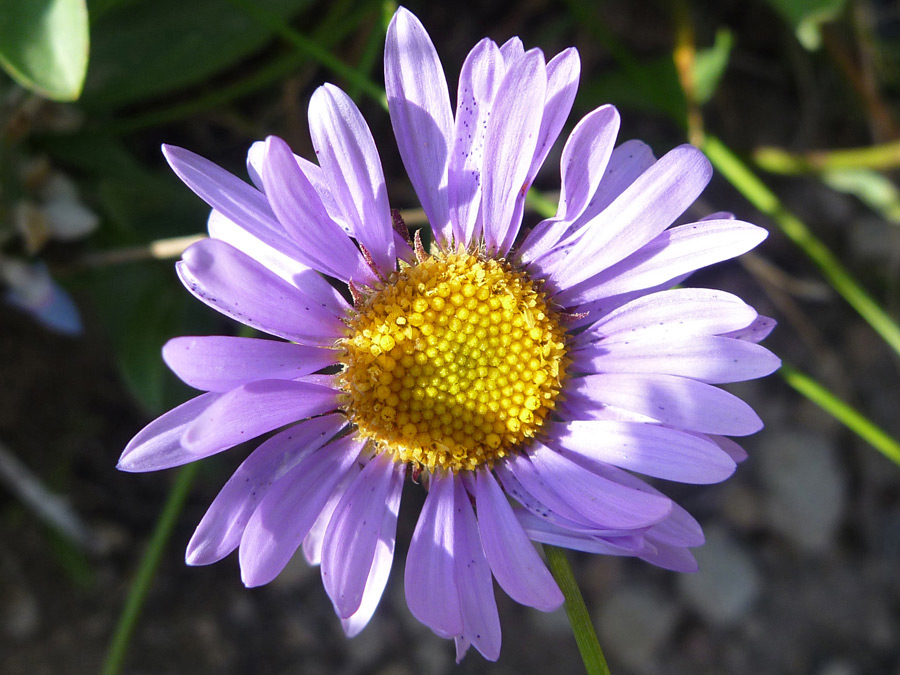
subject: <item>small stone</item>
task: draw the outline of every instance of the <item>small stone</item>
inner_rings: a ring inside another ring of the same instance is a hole
[[[38,630],[40,623],[40,614],[38,602],[35,596],[20,586],[8,584],[1,595],[2,601],[0,605],[0,629],[5,636],[16,641],[23,641],[33,636]]]
[[[770,525],[802,549],[811,553],[819,553],[829,548],[844,516],[846,505],[846,491],[844,478],[838,461],[836,447],[825,437],[815,432],[803,430],[792,430],[770,435],[767,443],[758,450],[758,464],[766,496],[764,511]]]
[[[597,618],[600,633],[608,650],[618,658],[624,665],[638,673],[654,673],[656,662],[656,654],[672,634],[678,618],[678,610],[669,598],[651,588],[634,588],[622,587],[602,602]]]
[[[693,551],[699,565],[699,571],[694,574],[686,574],[679,577],[679,588],[688,604],[710,623],[717,626],[728,626],[734,624],[749,612],[760,593],[760,577],[748,553],[721,528],[713,527],[706,532],[706,543]]]

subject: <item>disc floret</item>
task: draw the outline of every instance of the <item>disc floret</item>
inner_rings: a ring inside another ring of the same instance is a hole
[[[564,373],[565,333],[542,293],[524,272],[513,269],[507,262],[463,251],[426,256],[419,264],[403,267],[370,293],[360,295],[345,338],[341,341],[343,370],[340,378],[345,412],[361,434],[374,440],[379,451],[390,452],[395,460],[426,469],[472,470],[511,454],[524,441],[537,435],[555,405]]]

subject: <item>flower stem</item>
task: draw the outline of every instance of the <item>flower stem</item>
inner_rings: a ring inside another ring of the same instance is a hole
[[[900,465],[900,443],[848,404],[839,399],[821,384],[805,374],[785,363],[779,372],[788,384],[834,417],[896,464]]]
[[[105,675],[115,675],[121,672],[127,650],[134,632],[135,627],[169,538],[187,497],[191,485],[197,472],[198,462],[185,465],[177,475],[166,502],[160,515],[150,541],[131,586],[107,652],[102,672]]]
[[[595,632],[593,624],[565,553],[562,549],[549,545],[544,546],[549,568],[561,590],[565,599],[565,610],[571,625],[576,642],[588,675],[610,675],[609,669]]]

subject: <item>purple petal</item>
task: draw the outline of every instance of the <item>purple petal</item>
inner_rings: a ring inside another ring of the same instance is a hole
[[[210,454],[223,450],[289,423],[334,410],[337,406],[338,392],[328,387],[290,380],[260,380],[243,385],[223,395],[201,413],[187,429],[182,439],[183,444],[190,452]]]
[[[517,226],[508,230],[506,237],[501,246],[503,252],[509,251],[515,241],[524,210],[525,196],[558,136],[571,110],[577,89],[580,72],[580,60],[577,50],[569,47],[547,63],[547,86],[544,106],[538,140],[522,190],[516,200],[512,222]]]
[[[310,101],[309,118],[311,137],[319,161],[345,217],[352,225],[354,235],[370,254],[378,270],[385,276],[395,269],[396,263],[393,229],[385,183],[380,160],[371,132],[357,107],[345,93],[330,83],[316,89]]]
[[[543,275],[550,278],[557,288],[567,288],[594,275],[638,250],[665,229],[692,204],[706,186],[712,173],[712,168],[703,153],[689,145],[682,145],[669,152],[643,173],[608,206],[575,234],[564,240],[552,251],[534,263]]]
[[[748,456],[745,450],[733,440],[719,436],[714,435],[709,438],[715,443],[737,463],[740,463],[746,460]]]
[[[551,611],[562,605],[563,597],[556,583],[520,525],[506,497],[489,470],[484,470],[477,473],[475,497],[478,514],[478,524],[485,556],[498,583],[509,596],[521,604],[534,607],[542,611]]]
[[[653,537],[647,536],[648,541],[653,549],[638,556],[643,560],[664,569],[677,572],[691,573],[698,571],[698,564],[692,553],[685,548],[669,545],[662,542],[655,541]]]
[[[201,301],[224,314],[254,328],[293,341],[317,344],[330,344],[344,333],[344,325],[328,304],[285,282],[246,255],[222,241],[207,239],[194,244],[185,251],[177,270],[184,285]]]
[[[618,556],[633,556],[646,550],[646,546],[643,541],[643,537],[634,535],[606,538],[577,531],[571,531],[557,526],[540,518],[531,513],[517,510],[516,515],[528,537],[534,541],[569,549],[598,554]]]
[[[542,222],[528,235],[519,250],[522,262],[528,263],[547,251],[555,245],[586,207],[591,196],[595,193],[607,166],[620,125],[619,115],[614,107],[607,105],[594,110],[582,119],[571,133],[563,150],[560,164],[561,174],[561,191],[558,212],[554,218]]]
[[[674,503],[672,512],[667,518],[651,527],[645,534],[652,536],[654,541],[680,547],[693,547],[702,545],[705,541],[702,529],[698,522],[684,509]]]
[[[638,140],[627,140],[614,149],[607,165],[605,173],[587,206],[573,224],[572,233],[577,233],[595,217],[605,209],[641,175],[657,162],[650,147]]]
[[[760,342],[768,336],[777,325],[776,320],[765,316],[758,316],[756,320],[747,327],[737,330],[733,330],[722,334],[722,336],[756,343]]]
[[[631,529],[649,526],[665,517],[671,509],[671,503],[668,499],[646,494],[611,481],[581,467],[540,443],[534,442],[527,455],[539,478],[584,518],[601,527],[616,529]],[[520,481],[526,473],[517,471],[527,458],[521,456],[507,463]],[[526,488],[530,489],[529,484],[523,481]]]
[[[463,617],[454,568],[454,557],[456,550],[454,519],[454,477],[448,473],[437,473],[432,476],[431,486],[418,520],[408,551],[405,571],[404,586],[408,607],[414,616],[441,637],[448,638],[463,634]]]
[[[533,466],[528,462],[522,462],[515,470],[529,483],[529,489],[520,481],[505,462],[496,464],[494,469],[506,493],[534,515],[563,529],[587,533],[617,536],[632,533],[631,529],[615,529],[603,528],[591,523],[585,518],[576,512],[557,494],[541,482]]]
[[[372,458],[347,489],[333,514],[326,531],[322,553],[322,578],[325,589],[332,601],[339,617],[346,618],[352,615],[359,609],[369,572],[373,561],[383,519],[383,513],[395,470],[395,464],[388,453],[382,453]]]
[[[335,352],[327,349],[265,339],[218,336],[185,336],[168,340],[162,351],[164,361],[182,381],[195,388],[210,391],[224,392],[256,380],[271,379],[290,379],[309,374],[335,363]]]
[[[332,194],[326,178],[320,166],[295,154],[294,159],[301,171],[312,184],[325,207],[331,219],[338,223],[342,230],[352,236],[353,232],[351,224],[346,221],[339,205]],[[262,178],[263,168],[266,157],[266,141],[257,141],[252,144],[248,152],[247,163],[248,171],[254,183],[260,190],[264,189]]]
[[[624,373],[601,373],[571,380],[570,384],[575,391],[589,398],[599,406],[603,404],[634,412],[660,423],[685,430],[704,433],[743,436],[755,433],[764,425],[751,407],[735,396],[723,390],[689,378],[653,373],[640,374]]]
[[[176,146],[162,145],[163,153],[173,170],[186,185],[214,209],[259,240],[293,258],[299,259],[302,252],[294,241],[289,238],[275,216],[264,194],[217,165],[194,153]]]
[[[405,474],[405,465],[396,465],[393,471],[386,506],[383,510],[383,519],[372,565],[365,584],[365,588],[359,609],[352,616],[341,620],[342,626],[348,637],[353,637],[365,628],[377,608],[386,585],[392,565],[394,553],[397,519]]]
[[[576,345],[581,345],[605,338],[616,340],[634,338],[667,337],[676,332],[680,335],[714,335],[749,326],[757,316],[755,310],[734,295],[721,291],[696,288],[680,288],[647,295],[632,301],[612,311],[600,319],[590,328],[575,339]]]
[[[221,240],[243,253],[275,275],[296,288],[300,289],[318,304],[326,307],[334,316],[344,316],[349,308],[347,301],[319,274],[294,258],[286,255],[282,251],[258,239],[251,233],[213,209],[210,214],[208,224],[210,237]]]
[[[499,656],[501,644],[501,632],[490,569],[484,553],[479,535],[479,527],[468,496],[461,480],[454,480],[453,492],[454,512],[454,550],[455,572],[464,626],[463,636],[487,659],[495,662]]]
[[[586,281],[565,290],[556,297],[557,301],[565,306],[579,305],[601,298],[658,286],[699,269],[743,254],[759,245],[767,236],[766,230],[742,221],[722,220],[718,221],[706,221],[679,226],[663,232],[637,252]]]
[[[640,176],[605,209],[579,231],[577,241],[565,240],[554,250],[535,262],[544,277],[548,277],[557,288],[566,288],[589,278],[640,249],[671,224],[699,195],[709,181],[712,171],[711,166],[703,154],[693,146],[683,145],[670,151]]]
[[[719,482],[730,476],[736,470],[734,461],[715,444],[698,436],[664,427],[639,423],[607,421],[573,421],[560,428],[554,440],[566,451],[580,454],[596,461],[610,464],[647,475],[681,482],[703,484]]]
[[[271,486],[278,478],[334,437],[346,422],[341,415],[329,415],[302,422],[270,438],[253,451],[225,484],[198,525],[187,547],[186,560],[189,565],[206,565],[220,560],[237,548],[246,525],[252,514]]]
[[[501,47],[500,51],[507,68],[511,67],[515,63],[524,57],[525,52],[523,44],[519,37],[515,36],[507,40]]]
[[[188,450],[180,443],[185,431],[196,418],[221,397],[216,393],[206,393],[196,397],[163,414],[143,428],[128,444],[122,454],[117,465],[118,470],[130,472],[140,472],[158,470],[182,465],[215,453],[216,449],[202,455]]]
[[[742,381],[759,378],[772,373],[780,367],[780,360],[767,349],[750,342],[715,336],[689,336],[679,340],[652,339],[623,342],[605,341],[572,354],[579,368],[595,373],[631,373],[666,374],[687,377],[713,384]]]
[[[247,523],[240,544],[239,557],[243,583],[249,587],[263,585],[275,578],[288,562],[318,516],[338,482],[353,465],[365,442],[355,437],[348,437],[329,444],[317,450],[279,479],[269,490]]]
[[[298,243],[302,253],[301,262],[317,270],[346,282],[352,279],[370,285],[375,279],[359,251],[344,231],[329,215],[317,191],[298,165],[292,152],[284,141],[271,135],[266,142],[266,159],[263,165],[262,177],[270,205],[284,228]]]
[[[538,140],[541,122],[541,111],[527,105],[522,105],[522,101],[544,101],[546,89],[546,67],[540,50],[532,50],[509,68],[499,88],[492,108],[486,136],[483,175],[483,233],[488,253],[506,253],[501,249],[502,243],[519,230],[521,216],[513,223],[517,199],[527,191],[526,179]]]
[[[487,127],[495,94],[505,71],[505,66],[497,45],[486,37],[472,49],[463,64],[459,79],[453,150],[449,157],[448,178],[448,197],[454,236],[457,242],[467,246],[473,238],[481,202],[482,188],[482,171]]]
[[[412,13],[402,7],[396,12],[388,28],[385,49],[385,88],[387,93],[389,113],[402,160],[438,242],[444,245],[450,241],[450,228],[447,189],[448,156],[453,134],[453,122],[449,94],[444,72],[433,44],[424,27]]]
[[[325,533],[331,518],[346,489],[361,470],[360,466],[358,470],[351,468],[335,487],[316,520],[303,540],[302,545],[303,555],[311,566],[320,566]]]

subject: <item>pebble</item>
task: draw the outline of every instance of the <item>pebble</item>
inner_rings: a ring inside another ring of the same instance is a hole
[[[667,641],[673,632],[679,616],[678,611],[671,599],[651,587],[640,587],[636,588],[622,587],[603,600],[596,618],[601,639],[611,653],[627,667],[640,674],[655,672],[657,652]]]
[[[767,443],[758,449],[758,466],[765,493],[764,513],[769,525],[803,550],[810,553],[820,553],[829,549],[833,543],[836,532],[842,521],[846,510],[846,487],[834,443],[821,434],[806,430],[790,430],[769,435]]]
[[[719,527],[712,527],[706,531],[706,543],[693,551],[699,565],[698,573],[681,575],[678,580],[680,590],[687,604],[712,625],[725,627],[735,624],[749,612],[761,591],[761,579],[748,552],[730,537],[725,530]]]

